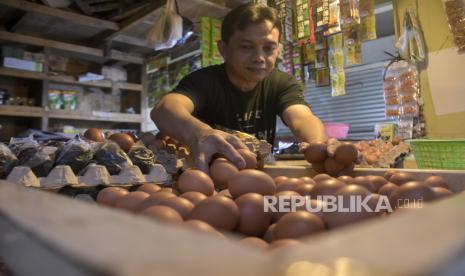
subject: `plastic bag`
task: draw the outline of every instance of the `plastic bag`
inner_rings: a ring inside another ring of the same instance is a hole
[[[34,140],[32,135],[24,138],[11,138],[10,141],[9,147],[12,151],[18,158],[17,166],[23,166],[30,167],[31,169],[37,177],[46,177],[53,166],[57,149],[56,147],[46,146],[41,145],[36,141]]]
[[[71,140],[66,143],[57,151],[57,155],[55,161],[55,165],[69,165],[72,169],[75,174],[79,173],[83,169],[86,167],[91,160],[93,156],[93,152],[91,147],[88,143],[77,136],[75,139]]]
[[[13,153],[5,144],[1,143],[0,144],[0,179],[2,179],[6,178],[11,170],[15,165],[17,162],[17,158]]]
[[[403,29],[398,41],[395,45],[400,55],[403,59],[408,60],[420,62],[424,61],[425,57],[425,47],[422,32],[417,19],[415,15],[409,11],[407,11],[404,16]]]
[[[442,0],[443,4],[449,25],[449,27],[454,37],[454,41],[460,52],[461,51],[465,51],[465,0]]]
[[[154,49],[159,50],[171,48],[176,45],[177,41],[181,39],[182,37],[183,28],[182,17],[178,14],[176,5],[175,0],[167,0],[165,8],[163,13],[150,30],[147,36],[147,39],[149,42],[154,44]]]
[[[417,117],[419,114],[419,81],[418,72],[416,68],[413,64],[403,60],[399,60],[391,63],[386,69],[384,79],[384,92],[386,108],[386,118],[408,118]]]
[[[148,174],[150,173],[150,169],[155,166],[155,156],[153,152],[146,147],[141,143],[138,143],[132,147],[128,154],[129,158],[130,158],[134,165],[138,166],[141,170],[143,174]]]
[[[119,145],[111,141],[105,142],[101,144],[94,154],[94,160],[99,164],[105,166],[111,175],[115,175],[120,173],[121,169],[127,166],[132,166],[133,164],[129,157],[119,146]]]

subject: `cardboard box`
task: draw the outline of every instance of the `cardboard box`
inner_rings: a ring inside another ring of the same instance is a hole
[[[12,68],[29,71],[39,72],[43,72],[43,64],[38,62],[31,61],[20,59],[9,57],[4,57],[3,62],[3,66],[8,68]]]

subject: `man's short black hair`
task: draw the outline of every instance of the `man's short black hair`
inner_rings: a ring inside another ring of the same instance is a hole
[[[267,6],[250,3],[248,3],[239,6],[230,11],[225,17],[222,23],[221,34],[221,39],[227,43],[233,34],[235,30],[243,30],[250,25],[264,22],[269,21],[273,24],[273,28],[277,28],[281,35],[281,22],[275,9]]]

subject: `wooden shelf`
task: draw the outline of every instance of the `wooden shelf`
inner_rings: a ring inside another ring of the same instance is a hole
[[[65,84],[81,86],[86,87],[109,88],[115,87],[121,89],[133,91],[137,91],[141,92],[143,89],[142,85],[135,83],[118,82],[113,84],[108,80],[95,81],[83,82],[76,81],[72,76],[66,76],[62,75],[56,76],[48,76],[44,73],[28,71],[16,69],[12,68],[0,67],[0,76],[6,76],[22,78],[31,79],[44,80],[48,80],[54,83],[58,83]]]
[[[61,110],[47,110],[43,107],[21,106],[4,105],[0,105],[0,116],[23,117],[29,117],[40,118],[48,116],[50,118],[62,119],[77,120],[102,121],[116,122],[137,123],[141,123],[141,119],[142,119],[140,114],[131,114],[111,112],[102,112],[94,111],[89,114],[77,111]]]
[[[143,58],[141,57],[132,55],[115,50],[112,50],[108,57],[106,56],[103,50],[95,48],[73,44],[57,41],[45,39],[38,37],[26,35],[4,31],[0,31],[0,40],[26,44],[31,45],[51,48],[52,49],[60,50],[93,57],[104,60],[111,59],[130,63],[139,64],[143,64]]]
[[[115,87],[119,88],[120,89],[135,91],[141,91],[143,90],[143,86],[140,84],[134,83],[118,82],[120,83],[115,83]]]
[[[112,84],[111,81],[105,80],[97,81],[81,82],[77,81],[71,76],[50,76],[49,75],[48,80],[52,82],[66,84],[82,86],[87,87],[108,88],[112,88]]]
[[[49,118],[63,119],[76,120],[104,121],[115,122],[140,123],[141,123],[142,118],[140,114],[131,114],[111,112],[102,112],[94,111],[90,114],[80,112],[76,111],[60,110],[49,110],[48,113]]]
[[[26,106],[1,105],[0,106],[0,115],[2,116],[23,117],[35,117],[40,118],[44,116],[45,116],[45,112],[44,108],[40,107]]]
[[[20,78],[31,79],[43,80],[47,77],[45,73],[30,71],[16,69],[12,68],[0,67],[0,75],[14,77]]]

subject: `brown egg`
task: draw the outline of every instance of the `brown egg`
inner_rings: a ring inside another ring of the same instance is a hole
[[[158,205],[163,201],[168,198],[172,198],[177,196],[175,194],[165,191],[160,191],[153,194],[152,194],[144,200],[140,206],[139,205],[138,211],[141,211],[150,207]]]
[[[130,152],[129,151],[134,144],[134,139],[129,135],[125,133],[115,133],[110,136],[109,139],[117,143],[120,147],[122,149],[126,152]]]
[[[306,211],[298,211],[284,215],[279,221],[278,221],[274,229],[273,234],[273,240],[286,239],[297,239],[321,232],[325,229],[322,219],[317,216]]]
[[[202,232],[215,235],[216,236],[224,238],[224,235],[217,231],[217,230],[207,223],[203,221],[197,220],[188,220],[183,224],[186,226],[191,229]]]
[[[361,186],[365,188],[371,192],[376,192],[374,185],[365,177],[363,176],[358,176],[354,178],[353,179],[349,184],[352,185],[357,185]]]
[[[225,190],[221,190],[218,194],[218,195],[223,196],[225,196],[232,199],[234,198],[232,196],[228,189],[223,189]]]
[[[167,198],[163,200],[160,204],[160,206],[166,206],[171,208],[175,210],[180,214],[183,219],[186,219],[188,215],[192,210],[194,208],[194,204],[188,200],[184,198],[178,197],[170,197],[172,198]]]
[[[366,179],[371,182],[372,185],[374,186],[375,192],[378,192],[381,187],[388,183],[388,182],[385,178],[381,176],[369,175],[370,176],[366,176]]]
[[[236,231],[249,236],[259,236],[263,234],[267,229],[271,221],[272,213],[270,212],[264,212],[264,198],[262,195],[255,193],[249,193],[239,196],[235,201],[239,209],[240,216]]]
[[[379,206],[380,208],[376,214],[381,215],[387,212],[389,210],[384,209],[384,207],[386,204],[386,202],[389,202],[389,197],[384,195],[381,195],[376,193],[372,193],[371,195],[372,197],[371,201],[368,204],[372,210],[376,211],[378,204],[380,204]]]
[[[152,194],[161,190],[160,186],[159,186],[156,184],[144,184],[137,188],[137,191],[141,191],[145,192],[149,194]]]
[[[299,241],[294,239],[282,239],[274,241],[270,244],[269,248],[272,250],[280,248],[286,248],[296,246],[301,244],[303,243]]]
[[[311,195],[311,191],[312,191],[315,185],[311,184],[303,184],[298,186],[293,190],[303,196],[307,196]]]
[[[245,169],[238,173],[228,181],[228,189],[232,196],[235,198],[247,193],[257,193],[263,195],[271,195],[275,194],[276,186],[273,179],[267,174],[259,170]]]
[[[171,208],[166,206],[153,206],[148,208],[141,212],[141,214],[155,219],[161,221],[172,223],[182,223],[183,220],[181,216],[178,212]]]
[[[203,221],[209,224],[215,228],[219,230],[223,230],[232,231],[237,225],[239,221],[239,209],[233,200],[223,196],[214,196],[206,199],[197,204],[193,209],[188,217],[190,219],[194,219]]]
[[[253,169],[257,168],[257,162],[256,155],[251,151],[247,149],[238,149],[239,154],[243,157],[246,163],[246,165],[245,169]]]
[[[357,149],[352,143],[348,142],[342,142],[336,149],[335,151],[334,158],[337,163],[344,165],[349,165],[354,162],[355,162],[358,156],[358,152]]]
[[[305,176],[303,177],[298,178],[304,182],[304,184],[310,184],[315,185],[316,183],[312,178]]]
[[[105,141],[105,136],[102,130],[97,128],[90,128],[86,130],[84,134],[84,137],[90,140],[97,142],[101,142]]]
[[[324,212],[323,218],[327,225],[330,229],[350,224],[367,219],[378,215],[374,212],[370,212],[362,207],[358,213],[357,210],[341,210],[333,212]],[[350,208],[350,201],[352,196],[360,196],[362,200],[371,194],[368,190],[361,186],[357,185],[348,185],[338,190],[335,194],[338,198],[337,204],[345,208]],[[342,203],[339,202],[339,199],[342,199]]]
[[[180,197],[184,198],[190,201],[195,205],[196,205],[200,202],[207,198],[208,197],[204,194],[199,192],[191,191],[192,192],[187,192],[180,195]]]
[[[343,176],[339,176],[337,179],[347,184],[353,180],[354,179],[350,176],[346,175],[341,175]]]
[[[276,191],[274,192],[279,192],[289,190],[294,190],[299,186],[304,184],[304,183],[301,179],[297,178],[288,178],[288,179],[281,182],[276,187]]]
[[[208,196],[212,196],[214,189],[214,184],[212,179],[207,174],[202,171],[194,169],[188,169],[180,175],[177,184],[179,190],[183,193],[194,191],[200,192]]]
[[[305,159],[310,163],[322,163],[327,157],[327,155],[326,144],[321,142],[318,142],[314,143],[310,143],[306,150],[304,154],[305,155]]]
[[[411,181],[402,185],[396,190],[391,194],[390,198],[391,204],[393,204],[396,209],[402,206],[409,205],[421,204],[421,202],[427,202],[432,200],[435,198],[435,194],[431,188],[425,184],[421,182],[417,181]]]
[[[339,173],[338,176],[349,176],[353,177],[354,175],[355,164],[353,163],[349,165],[344,167]]]
[[[449,190],[445,188],[441,187],[433,187],[430,189],[432,189],[435,195],[435,199],[439,199],[451,196],[454,194]]]
[[[150,195],[147,193],[139,191],[134,191],[136,192],[131,192],[126,195],[118,200],[116,202],[114,206],[117,208],[124,209],[130,211],[136,212],[140,207],[146,198],[148,198]]]
[[[275,194],[276,199],[276,204],[274,204],[274,208],[278,210],[279,210],[280,204],[286,204],[290,206],[292,198],[293,197],[302,197],[297,192],[293,191],[282,191]],[[283,216],[289,212],[273,212],[272,215],[272,222],[276,222],[277,221]],[[302,209],[306,207],[304,206],[299,208]]]
[[[315,185],[311,192],[311,197],[316,200],[317,196],[334,195],[338,190],[346,186],[347,185],[343,182],[336,179],[327,179],[320,182]]]
[[[344,169],[344,165],[343,165],[339,163],[333,158],[332,159],[331,157],[326,159],[324,164],[326,173],[332,176],[336,176]]]
[[[272,224],[268,227],[266,231],[262,237],[266,242],[271,243],[273,240],[273,231],[276,226],[276,223],[275,223],[273,224]]]
[[[180,194],[179,191],[176,190],[176,189],[169,187],[163,187],[165,188],[161,188],[159,192],[168,192],[173,194],[177,196],[181,195]]]
[[[443,177],[439,176],[433,175],[425,179],[424,182],[425,184],[431,187],[442,187],[446,189],[449,189],[449,186]]]
[[[311,166],[314,171],[320,174],[324,174],[326,173],[325,166],[324,162],[320,163],[312,163]]]
[[[318,183],[324,180],[329,179],[330,179],[334,178],[329,175],[324,173],[320,173],[322,174],[319,174],[313,177],[313,180],[317,183]]]
[[[119,187],[109,187],[102,189],[98,194],[95,202],[105,205],[109,206],[113,206],[116,202],[116,201],[125,196],[129,193],[128,191]]]
[[[388,182],[388,183],[384,185],[379,189],[378,193],[381,195],[387,196],[390,197],[391,195],[399,186],[396,185],[392,183]]]
[[[240,239],[240,243],[245,244],[249,246],[264,250],[268,248],[268,243],[262,239],[255,237],[247,237],[241,240]]]
[[[224,158],[218,158],[213,161],[213,162],[210,167],[210,176],[212,179],[216,188],[219,189],[223,189],[227,187],[227,183],[235,174],[239,172],[238,168],[232,163],[226,159]]]
[[[324,214],[324,210],[327,205],[324,201],[316,199],[311,199],[310,202],[310,208],[312,209],[307,210],[306,208],[305,211],[309,212],[322,219],[323,219]],[[307,208],[307,206],[304,207]]]
[[[286,180],[290,177],[284,176],[278,176],[274,178],[274,181],[276,185],[280,184],[281,182]]]
[[[385,179],[389,181],[391,176],[395,174],[396,173],[398,172],[395,170],[389,170],[385,172],[383,176]]]
[[[394,174],[389,178],[389,180],[390,182],[400,186],[408,182],[413,181],[416,179],[410,173],[404,172],[398,172]]]

